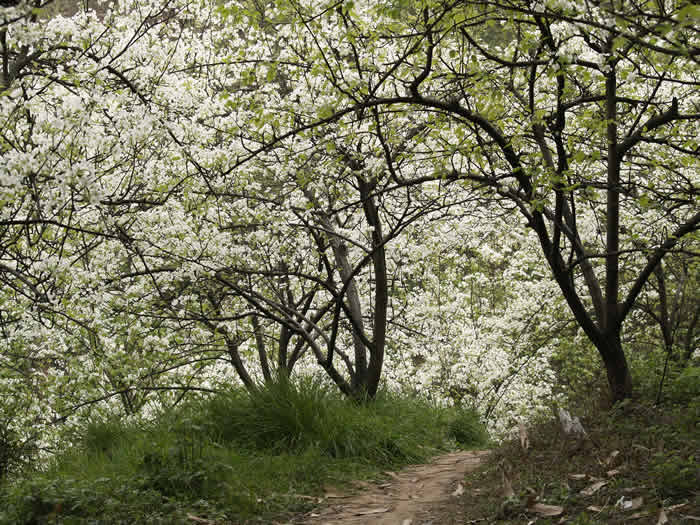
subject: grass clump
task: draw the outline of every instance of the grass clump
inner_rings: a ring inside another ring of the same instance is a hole
[[[434,406],[424,401],[383,392],[372,403],[361,403],[343,398],[331,388],[311,379],[292,380],[281,378],[250,392],[235,389],[207,399],[194,399],[176,409],[159,414],[153,421],[142,424],[111,419],[87,421],[74,444],[53,459],[49,467],[4,484],[0,497],[8,503],[0,510],[0,523],[154,523],[191,523],[188,515],[218,522],[268,522],[275,516],[304,511],[313,505],[325,485],[375,476],[385,470],[422,460],[456,442],[473,447],[486,437],[475,415]]]

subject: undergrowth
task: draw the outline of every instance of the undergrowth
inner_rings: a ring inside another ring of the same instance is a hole
[[[657,405],[655,392],[651,390],[612,409],[591,410],[591,398],[587,400],[587,411],[581,406],[569,410],[580,416],[587,435],[582,437],[565,435],[557,418],[553,415],[527,427],[525,442],[518,435],[502,444],[491,456],[485,467],[467,476],[464,498],[454,518],[444,521],[445,525],[468,523],[476,519],[495,524],[627,524],[647,525],[700,522],[700,471],[698,464],[700,449],[700,399],[696,372],[690,369],[673,382],[663,403]]]
[[[56,523],[192,523],[192,518],[221,523],[260,522],[269,523],[272,517],[304,511],[317,504],[323,485],[377,476],[380,472],[409,463],[422,461],[441,450],[458,445],[470,448],[484,444],[486,436],[476,414],[453,408],[439,408],[417,399],[383,392],[372,403],[358,403],[343,398],[334,391],[312,380],[290,381],[282,378],[252,393],[235,389],[207,399],[192,400],[143,424],[129,423],[116,419],[87,421],[78,438],[46,467],[8,481],[1,489],[0,523],[25,524]]]

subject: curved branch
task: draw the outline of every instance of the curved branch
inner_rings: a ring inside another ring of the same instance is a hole
[[[687,234],[700,229],[700,212],[698,212],[688,221],[676,230],[665,242],[655,249],[644,268],[638,276],[627,295],[626,300],[622,303],[621,308],[618,314],[617,323],[619,327],[628,314],[642,289],[654,270],[666,253],[670,250]]]
[[[678,110],[678,100],[674,97],[670,108],[665,112],[659,115],[654,116],[650,118],[644,123],[640,129],[633,134],[627,137],[618,147],[618,162],[633,147],[641,141],[644,133],[653,130],[677,119],[680,117]]]

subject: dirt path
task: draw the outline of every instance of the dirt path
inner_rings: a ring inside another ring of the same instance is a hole
[[[358,490],[353,494],[348,495],[331,492],[326,493],[326,507],[309,514],[301,521],[295,522],[310,525],[356,525],[360,524],[383,525],[439,525],[433,519],[431,510],[448,504],[464,491],[461,483],[465,473],[477,467],[489,451],[462,451],[439,456],[429,464],[411,466],[397,473],[389,472],[390,480],[379,484],[357,483]]]

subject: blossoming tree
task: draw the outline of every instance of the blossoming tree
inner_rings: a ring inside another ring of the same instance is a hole
[[[577,323],[597,349],[604,364],[613,400],[621,400],[631,394],[632,382],[621,338],[624,323],[663,256],[691,240],[700,223],[697,210],[698,120],[697,60],[699,55],[696,6],[691,2],[583,5],[567,2],[395,2],[379,3],[351,2],[346,4],[291,2],[271,7],[289,44],[283,51],[285,60],[308,64],[322,93],[302,126],[295,129],[271,124],[259,153],[305,129],[334,123],[350,127],[359,118],[426,119],[430,132],[416,137],[409,146],[401,142],[402,158],[424,158],[423,168],[436,177],[474,184],[516,207],[526,226],[536,233],[541,251]],[[402,184],[425,181],[425,173],[403,173],[400,166],[388,166],[386,174]],[[388,138],[384,145],[390,153],[397,145]]]
[[[375,395],[383,373],[390,383],[474,402],[486,413],[520,416],[530,401],[547,398],[553,379],[549,365],[564,302],[603,360],[614,400],[630,395],[631,380],[621,336],[637,303],[654,312],[656,298],[647,285],[665,255],[677,251],[692,260],[697,251],[698,119],[696,7],[690,3],[645,5],[578,6],[567,2],[390,1],[384,2],[125,0],[63,16],[42,12],[51,2],[9,2],[2,5],[0,31],[3,61],[0,102],[0,262],[3,396],[32,400],[32,417],[58,420],[99,400],[118,400],[118,410],[136,414],[151,403],[176,403],[187,391],[215,389],[218,381],[230,381],[230,367],[249,389],[280,372],[321,367],[348,396]]]

